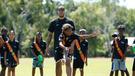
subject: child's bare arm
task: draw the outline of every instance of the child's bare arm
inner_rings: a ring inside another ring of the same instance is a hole
[[[100,33],[100,31],[95,31],[90,34],[78,35],[81,37],[90,38],[98,36]]]

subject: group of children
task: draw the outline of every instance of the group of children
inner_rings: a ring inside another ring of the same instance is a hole
[[[62,28],[62,32],[59,38],[59,48],[62,49],[61,51],[64,55],[63,59],[64,58],[69,60],[69,64],[71,61],[73,55],[73,71],[72,76],[75,76],[76,74],[76,70],[79,69],[80,69],[80,75],[83,76],[84,76],[83,67],[84,69],[84,64],[88,65],[87,60],[88,42],[86,39],[90,37],[94,37],[97,36],[97,33],[94,33],[86,35],[86,31],[85,29],[81,29],[79,30],[79,34],[77,34],[73,31],[73,27],[69,24],[64,24]],[[6,28],[3,28],[1,32],[2,33],[0,39],[1,42],[0,43],[2,44],[0,48],[1,61],[1,65],[2,69],[0,75],[1,76],[5,76],[5,71],[8,66],[8,71],[7,75],[10,76],[15,76],[15,68],[19,63],[19,59],[18,55],[19,49],[19,43],[16,39],[15,41],[15,33],[14,31],[10,31],[9,35],[7,34],[8,32]],[[115,72],[115,76],[118,76],[118,71],[121,71],[121,75],[124,76],[124,74],[125,72],[127,76],[129,76],[129,73],[126,67],[125,62],[126,56],[125,56],[128,45],[128,40],[125,38],[124,33],[125,29],[123,26],[119,26],[118,29],[118,33],[120,34],[114,34],[113,36],[112,53],[112,68],[110,74],[110,76],[113,76],[114,71]],[[36,36],[33,41],[31,46],[33,58],[32,76],[35,76],[35,71],[36,67],[39,67],[41,76],[43,76],[43,65],[46,47],[46,43],[42,38],[42,34],[41,32],[37,32]]]
[[[19,43],[16,39],[15,41],[15,33],[12,29],[12,31],[10,31],[9,35],[7,34],[8,32],[6,28],[3,28],[1,31],[2,36],[1,34],[0,38],[0,42],[1,44],[0,51],[1,59],[0,57],[1,61],[1,66],[2,70],[1,71],[0,76],[5,76],[6,67],[7,69],[8,67],[8,71],[7,75],[9,76],[13,75],[11,76],[15,76],[15,68],[19,63],[18,50],[19,52]]]
[[[72,26],[69,24],[65,24],[62,29],[64,31],[61,34],[60,38],[59,36],[60,42],[60,48],[65,50],[62,51],[65,56],[64,58],[68,58],[71,59],[73,55],[73,76],[75,76],[76,69],[79,68],[81,73],[81,76],[83,76],[83,72],[84,62],[87,66],[87,59],[88,41],[84,38],[89,36],[83,35],[86,34],[86,30],[84,29],[80,29],[79,33],[80,35],[75,34],[72,30]],[[19,59],[18,55],[19,49],[19,43],[15,38],[15,32],[11,30],[8,36],[8,32],[6,28],[3,28],[1,32],[1,36],[0,40],[2,45],[1,44],[0,52],[1,66],[2,70],[1,71],[0,76],[5,76],[6,67],[7,69],[8,67],[8,71],[7,75],[10,76],[15,76],[15,69],[16,67],[19,63]],[[32,50],[31,50],[33,57],[33,59],[32,76],[35,76],[35,70],[37,66],[40,70],[40,72],[41,76],[43,76],[43,65],[46,47],[46,43],[42,38],[42,34],[41,32],[37,32],[36,36],[33,41],[31,47]],[[65,51],[66,53],[66,54],[64,53]],[[3,40],[3,44],[2,42]]]
[[[87,64],[87,57],[88,45],[88,41],[86,39],[88,38],[97,36],[97,32],[94,32],[91,34],[86,35],[86,31],[85,29],[81,29],[79,30],[79,34],[77,34],[73,31],[73,27],[69,24],[64,24],[62,28],[62,32],[59,38],[60,43],[59,41],[60,48],[64,49],[61,51],[64,52],[65,58],[68,63],[67,59],[68,60],[71,61],[72,59],[72,54],[73,56],[73,71],[72,75],[68,75],[71,76],[75,76],[76,74],[76,70],[79,69],[80,69],[80,75],[83,76],[84,76],[83,67],[84,69],[84,64],[88,65]]]

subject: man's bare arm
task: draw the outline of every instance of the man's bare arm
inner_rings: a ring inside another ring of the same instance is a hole
[[[47,42],[47,46],[48,48],[50,44],[52,39],[53,33],[51,32],[48,33]]]
[[[46,48],[46,52],[48,56],[49,54],[49,46],[51,42],[53,34],[52,32],[49,32],[48,35],[46,42],[47,40]]]

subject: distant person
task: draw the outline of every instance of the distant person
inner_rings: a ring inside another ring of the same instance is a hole
[[[5,62],[4,62],[6,58],[4,55],[5,53],[5,49],[4,51],[3,47],[0,47],[0,51],[1,59],[0,57],[1,63],[1,69],[0,76],[5,76],[6,66]],[[4,41],[4,42],[8,40],[8,31],[6,27],[2,27],[1,34],[2,38]]]
[[[74,49],[73,54],[73,76],[77,75],[76,74],[76,70],[79,69],[80,71],[80,76],[84,76],[84,64],[88,65],[87,64],[87,56],[88,46],[88,42],[85,37],[81,37],[80,40],[80,44],[81,50],[83,54],[86,58],[86,63],[84,63],[80,56],[80,54],[77,48]],[[86,34],[86,30],[84,29],[80,29],[79,31],[79,35],[85,35]]]
[[[113,76],[114,75],[113,66],[113,60],[114,56],[113,58],[114,54],[113,52],[114,50],[114,46],[112,44],[112,52],[111,50],[112,54],[111,61],[112,62],[112,66],[110,74],[110,76]],[[113,42],[117,36],[118,38],[118,32],[116,32],[112,35],[113,38]],[[129,76],[129,74],[127,70],[127,68],[124,72],[126,73],[126,76]],[[123,72],[124,71],[121,71],[121,75]]]
[[[73,21],[66,17],[65,16],[65,10],[64,6],[59,6],[57,12],[59,17],[51,21],[48,29],[47,45],[47,47],[46,51],[48,52],[49,50],[49,46],[52,39],[54,33],[54,39],[53,37],[54,43],[54,56],[56,63],[55,71],[56,75],[57,76],[62,76],[62,63],[61,58],[62,60],[63,55],[61,51],[62,50],[57,49],[59,45],[59,37],[62,32],[62,28],[65,23],[71,24],[70,25],[74,28],[72,29],[74,32],[75,28]],[[70,75],[71,72],[71,68],[70,70],[71,66],[68,64],[67,63],[66,70],[67,76],[71,76],[71,73]]]
[[[6,41],[5,46],[6,55],[6,59],[5,62],[8,68],[8,71],[7,76],[16,76],[16,68],[15,70],[16,67],[19,63],[19,54],[18,56],[19,52],[18,54],[19,50],[19,43],[16,39],[15,41],[15,35],[14,31],[11,31],[9,35],[9,41]]]
[[[115,76],[118,76],[118,72],[120,69],[121,73],[121,76],[124,76],[124,72],[125,72],[127,76],[129,76],[129,73],[126,67],[125,60],[126,56],[125,56],[127,49],[128,45],[128,41],[125,37],[124,35],[125,29],[126,28],[122,25],[119,25],[117,29],[118,31],[118,33],[117,38],[116,36],[113,40],[113,45],[112,43],[113,48],[112,63],[112,70],[110,74],[110,76],[114,75],[113,74],[113,71],[115,71]]]
[[[79,35],[73,32],[73,27],[69,24],[64,24],[62,28],[62,32],[59,38],[59,47],[56,49],[59,49],[61,53],[64,53],[66,61],[66,65],[69,64],[67,65],[71,65],[70,61],[71,62],[72,53],[73,55],[73,52],[75,57],[75,53],[79,53],[80,57],[76,57],[81,59],[80,64],[78,63],[79,64],[77,65],[75,61],[80,60],[78,59],[74,61],[74,74],[75,72],[75,68],[78,68],[78,65],[81,66],[79,67],[83,69],[83,63],[86,63],[87,65],[87,57],[85,53],[84,55],[84,51],[87,51],[85,50],[87,49],[83,50],[85,49],[80,47],[83,47],[81,46],[82,44],[80,46],[81,41],[82,43],[83,38],[86,38],[93,37],[97,36],[97,33],[93,33],[88,35],[80,35],[82,34]],[[74,52],[77,51],[79,52]],[[83,51],[81,51],[82,49]]]
[[[35,76],[35,71],[37,67],[40,69],[40,76],[43,76],[43,68],[44,58],[46,47],[46,43],[42,38],[42,33],[41,32],[37,32],[35,40],[33,42],[31,47],[33,56],[33,61],[32,72],[32,76]]]

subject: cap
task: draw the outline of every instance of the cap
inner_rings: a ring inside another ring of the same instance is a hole
[[[72,30],[73,28],[74,27],[69,24],[67,23],[63,25],[62,30],[64,31],[71,28]]]

